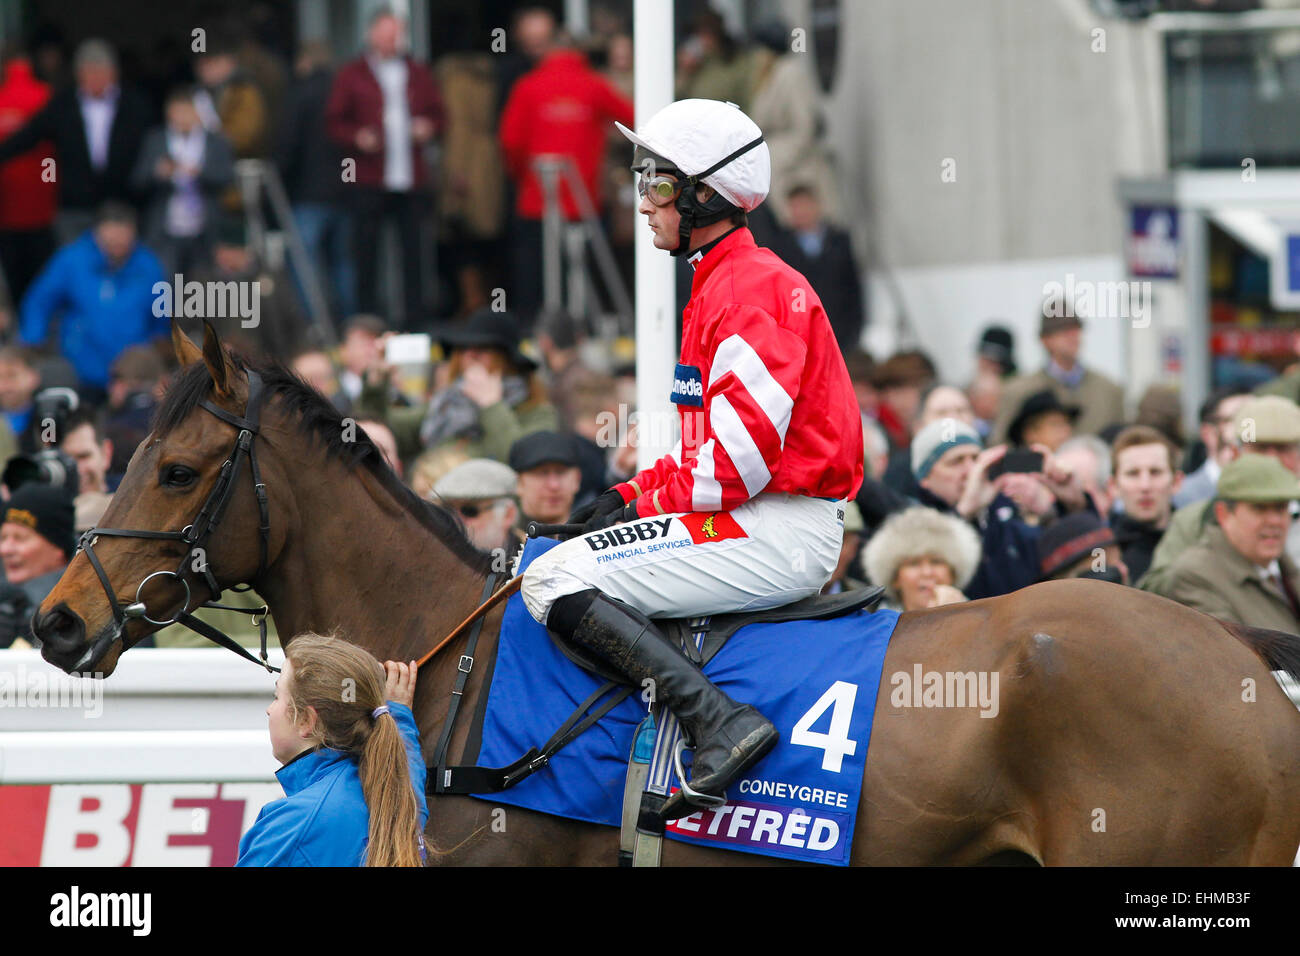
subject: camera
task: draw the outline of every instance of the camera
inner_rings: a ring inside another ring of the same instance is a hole
[[[29,428],[33,444],[38,447],[51,444],[62,439],[67,418],[71,412],[76,411],[79,405],[79,399],[75,389],[63,386],[44,388],[34,395]],[[47,421],[53,424],[53,440],[47,441],[44,436]]]
[[[79,475],[76,461],[58,448],[49,447],[32,454],[20,454],[13,457],[6,463],[0,481],[12,492],[23,485],[32,482],[62,488],[75,498],[79,491]]]
[[[34,482],[64,489],[74,498],[79,492],[79,476],[75,459],[53,445],[43,440],[47,425],[52,423],[54,436],[62,438],[68,416],[79,407],[77,392],[70,388],[59,386],[44,389],[35,394],[28,432],[37,450],[31,453],[21,453],[9,459],[0,475],[0,480],[11,493],[24,484]]]

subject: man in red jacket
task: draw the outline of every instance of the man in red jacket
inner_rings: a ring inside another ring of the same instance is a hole
[[[828,318],[807,280],[766,249],[756,247],[745,216],[765,199],[770,183],[770,159],[759,128],[732,103],[685,99],[660,110],[638,133],[618,127],[636,146],[633,166],[656,248],[687,257],[695,270],[690,300],[683,311],[682,348],[671,395],[680,415],[682,439],[670,455],[602,495],[570,520],[585,521],[585,533],[541,555],[525,572],[521,593],[531,614],[560,637],[599,657],[639,685],[652,680],[655,697],[675,713],[695,749],[691,777],[663,806],[665,820],[725,798],[725,787],[774,747],[779,733],[754,707],[739,704],[711,684],[653,625],[650,616],[692,616],[779,606],[819,592],[836,569],[842,540],[845,501],[854,497],[864,477],[862,427],[855,394]]]
[[[378,261],[382,225],[389,217],[399,226],[406,328],[414,328],[422,318],[420,226],[426,212],[429,177],[422,156],[425,147],[441,129],[444,117],[443,104],[430,71],[404,52],[404,23],[392,12],[382,8],[370,21],[366,54],[339,69],[326,108],[326,133],[355,164],[355,183],[343,178],[353,206],[355,255],[357,259],[357,307],[363,313],[378,313]]]
[[[610,120],[632,123],[633,105],[618,89],[589,67],[582,53],[572,48],[547,48],[536,67],[516,82],[506,102],[498,134],[506,169],[517,186],[516,226],[512,231],[512,284],[510,308],[531,324],[541,303],[543,188],[533,166],[534,159],[547,154],[572,159],[578,176],[598,213],[601,205],[600,175]],[[577,221],[580,210],[567,183],[561,180],[559,195],[564,220]]]
[[[56,178],[48,160],[54,155],[52,143],[48,141],[35,145],[30,151],[0,165],[0,258],[13,304],[21,301],[26,289],[56,248],[52,231],[58,196]],[[37,79],[28,60],[19,56],[7,60],[3,67],[3,81],[0,85],[0,141],[22,127],[45,106],[51,95],[49,87]]]

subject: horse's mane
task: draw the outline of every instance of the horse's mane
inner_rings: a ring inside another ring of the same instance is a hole
[[[278,396],[288,417],[298,419],[300,430],[323,444],[327,456],[340,462],[350,471],[359,464],[368,469],[384,489],[459,559],[478,573],[486,575],[492,568],[493,554],[477,549],[466,535],[458,515],[446,508],[421,498],[398,478],[364,430],[357,427],[353,441],[344,440],[343,415],[332,403],[278,361],[254,365],[231,353],[231,360],[242,373],[251,368],[261,376],[265,390],[264,405],[273,396]],[[213,380],[204,362],[195,362],[178,373],[155,413],[152,428],[156,435],[163,436],[180,425],[211,393]]]

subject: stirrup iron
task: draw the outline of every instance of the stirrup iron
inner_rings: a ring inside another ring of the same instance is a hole
[[[705,808],[714,808],[726,804],[727,800],[726,794],[717,796],[701,793],[693,789],[688,781],[681,758],[686,746],[685,737],[679,737],[676,742],[673,753],[674,766],[684,798],[690,805]]]

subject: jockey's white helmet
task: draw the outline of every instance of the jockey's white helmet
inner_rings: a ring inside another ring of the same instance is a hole
[[[618,122],[616,126],[632,143],[669,162],[683,173],[713,187],[727,202],[748,213],[764,201],[770,188],[771,172],[770,152],[759,128],[735,103],[704,99],[686,99],[669,104],[654,115],[635,132]]]

